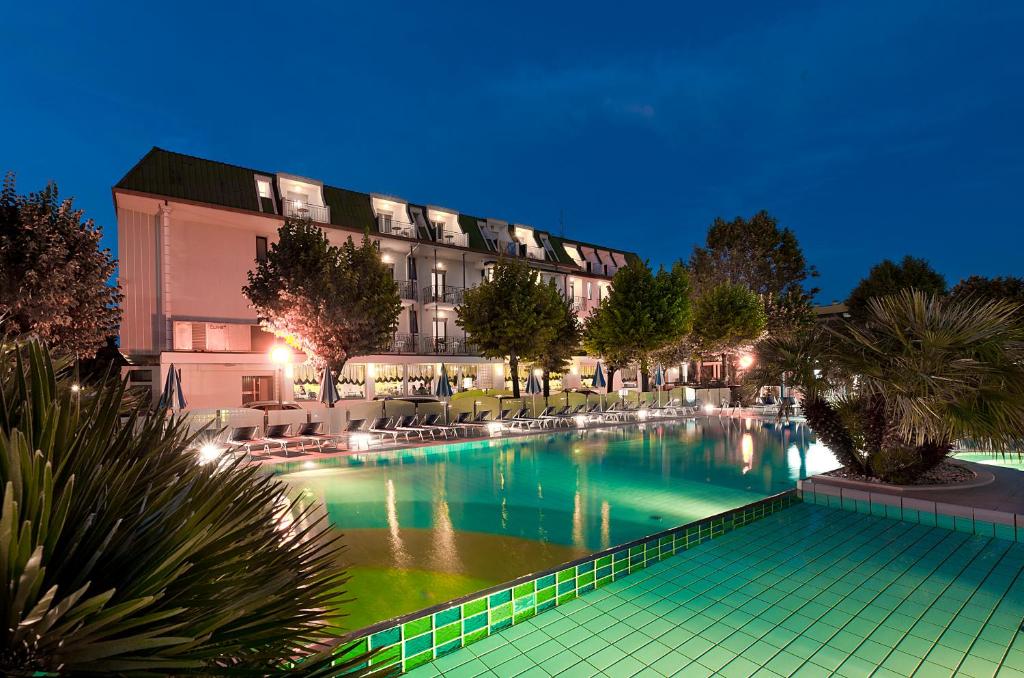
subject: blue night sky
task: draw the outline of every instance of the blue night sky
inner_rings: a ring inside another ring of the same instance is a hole
[[[1024,193],[1024,2],[889,2],[693,3],[541,3],[332,3],[122,3],[68,3],[60,10],[31,3],[8,4],[0,24],[1,168],[17,170],[23,192],[52,177],[107,229],[106,242],[114,248],[115,227],[110,188],[152,145],[271,171],[289,171],[353,189],[382,192],[554,230],[564,209],[566,235],[635,251],[659,264],[686,257],[715,216],[748,215],[765,208],[796,232],[810,261],[820,269],[821,301],[843,297],[877,260],[911,253],[929,259],[952,283],[969,274],[1018,274],[1024,235],[1020,198]]]

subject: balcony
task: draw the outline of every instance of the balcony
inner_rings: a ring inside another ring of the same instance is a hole
[[[423,336],[421,339],[421,353],[432,355],[478,355],[475,348],[466,338],[448,337],[437,337]]]
[[[543,247],[539,247],[531,245],[525,245],[526,253],[527,258],[539,260],[545,260],[545,251]]]
[[[377,219],[380,232],[383,234],[396,236],[413,239],[416,239],[416,227],[412,223],[395,220],[388,215],[378,215]]]
[[[396,333],[392,339],[382,352],[389,354],[418,354],[419,336],[414,334],[402,333]]]
[[[396,355],[478,355],[477,350],[467,339],[454,337],[435,337],[404,333],[396,333],[392,339],[381,353]]]
[[[400,299],[405,300],[417,301],[415,281],[401,280],[396,282],[398,288]]]
[[[329,207],[319,206],[300,201],[285,198],[283,201],[283,216],[287,217],[302,218],[309,218],[318,223],[330,223],[330,212]]]
[[[582,312],[586,310],[587,306],[587,301],[584,297],[580,296],[573,296],[570,301],[571,306],[574,310],[578,312]]]
[[[443,244],[461,247],[469,247],[468,235],[464,233],[446,230],[438,234],[436,241]]]
[[[618,268],[617,266],[588,260],[585,262],[587,271],[594,274],[612,277],[617,272]]]
[[[461,287],[447,286],[438,286],[428,285],[422,289],[422,295],[421,299],[424,304],[441,304],[458,305],[463,302],[463,296],[465,289]]]

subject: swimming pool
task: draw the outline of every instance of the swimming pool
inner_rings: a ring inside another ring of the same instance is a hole
[[[333,527],[345,534],[346,563],[352,575],[347,592],[357,600],[344,626],[352,629],[416,610],[735,507],[794,487],[796,479],[835,468],[835,458],[800,424],[782,428],[765,421],[710,417],[682,421],[565,432],[392,451],[377,451],[321,460],[277,465],[274,470],[307,500],[321,502]]]

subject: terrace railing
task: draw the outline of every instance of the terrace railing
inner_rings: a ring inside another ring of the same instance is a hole
[[[416,354],[419,348],[418,335],[406,333],[396,333],[383,352],[390,354]]]
[[[467,234],[460,232],[446,229],[441,231],[437,236],[436,241],[444,244],[462,247],[467,247],[469,246]]]
[[[416,228],[414,224],[407,222],[395,220],[389,216],[383,215],[378,215],[378,222],[379,229],[382,234],[398,236],[412,239],[416,239]]]
[[[415,282],[416,281],[402,280],[396,282],[399,292],[400,299],[417,301],[417,292]]]
[[[309,218],[318,223],[330,223],[330,211],[329,207],[313,205],[305,202],[286,198],[283,201],[283,216],[287,217],[302,218]]]
[[[440,355],[477,355],[477,350],[467,339],[459,337],[433,337],[425,336],[421,338],[421,352],[425,354]]]
[[[458,305],[462,303],[465,289],[461,287],[447,286],[438,286],[428,285],[422,289],[422,302],[426,304],[435,303]]]

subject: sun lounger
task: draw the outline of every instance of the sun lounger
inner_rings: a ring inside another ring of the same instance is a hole
[[[417,416],[413,415],[400,416],[395,426],[396,430],[418,435],[422,441],[424,438],[424,433],[428,433],[432,439],[435,437],[435,432],[432,430],[419,425]]]
[[[253,447],[262,448],[265,453],[268,449],[268,442],[257,435],[259,426],[242,426],[231,429],[225,441],[228,446],[233,447],[239,447],[245,450],[246,453],[251,455]]]
[[[441,433],[447,439],[450,435],[458,437],[458,426],[439,424],[440,414],[431,414],[425,416],[419,425],[422,428]]]
[[[527,416],[528,408],[522,408],[518,414],[514,416],[509,425],[513,428],[520,428],[525,427],[529,428],[538,427],[542,427],[549,421],[545,418],[550,415],[553,407],[546,407],[535,417],[531,417]]]
[[[322,452],[324,444],[337,444],[342,438],[342,436],[333,435],[321,433],[320,428],[323,422],[317,421],[300,424],[295,436],[305,440],[315,445],[318,452]]]
[[[277,446],[279,453],[286,457],[290,456],[289,451],[290,446],[294,445],[298,445],[301,451],[305,451],[306,441],[301,437],[290,433],[292,424],[274,424],[268,426],[263,438],[268,444],[267,448],[272,454],[276,454],[270,446]]]
[[[374,419],[368,431],[382,436],[390,436],[394,442],[397,442],[399,435],[403,436],[407,441],[409,437],[409,432],[405,431],[400,431],[395,428],[393,420],[384,416]]]
[[[475,418],[470,421],[467,421],[461,424],[462,427],[475,428],[487,428],[491,422],[489,421],[490,415],[490,410],[484,410],[479,412]]]

